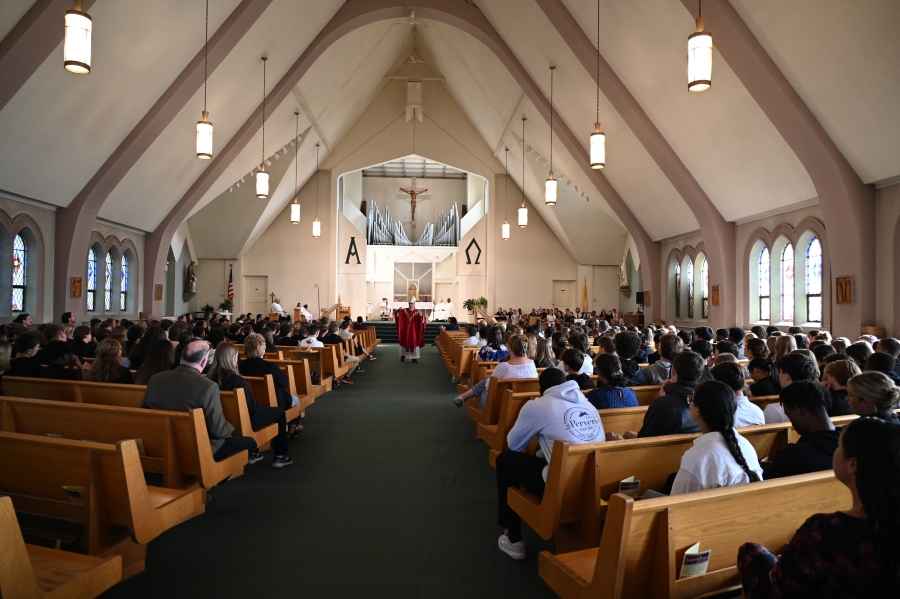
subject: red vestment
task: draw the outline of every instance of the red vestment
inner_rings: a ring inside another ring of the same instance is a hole
[[[426,324],[423,314],[417,310],[404,309],[396,309],[394,314],[400,346],[406,348],[420,348],[425,346],[424,335]]]

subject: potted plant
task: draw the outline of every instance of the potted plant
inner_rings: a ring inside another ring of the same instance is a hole
[[[225,312],[229,312],[233,309],[234,305],[233,301],[229,299],[225,299],[224,301],[220,303],[218,307],[220,311]]]
[[[204,319],[209,320],[211,316],[215,311],[215,309],[212,305],[208,304],[203,305],[200,310],[204,313]]]
[[[478,306],[484,311],[486,312],[488,304],[488,302],[486,298],[482,296],[477,300],[477,302]]]
[[[468,299],[463,302],[463,306],[468,312],[470,316],[474,313],[474,309],[477,304],[476,300],[472,299]]]

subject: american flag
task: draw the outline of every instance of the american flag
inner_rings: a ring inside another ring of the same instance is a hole
[[[227,296],[228,300],[233,301],[234,296],[233,275],[233,270],[234,269],[230,268],[229,275],[229,281],[228,285]]]

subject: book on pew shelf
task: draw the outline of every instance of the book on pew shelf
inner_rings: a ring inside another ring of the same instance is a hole
[[[82,486],[62,486],[70,502],[77,505],[85,505],[86,488]]]
[[[651,489],[645,492],[642,496],[642,499],[650,499],[660,497],[669,497],[665,494]]]
[[[700,543],[698,542],[686,550],[683,560],[679,579],[688,578],[705,574],[707,571],[711,554],[711,550],[700,552]]]
[[[641,480],[635,481],[633,476],[627,478],[620,481],[619,491],[618,492],[632,497],[636,497],[641,484]]]

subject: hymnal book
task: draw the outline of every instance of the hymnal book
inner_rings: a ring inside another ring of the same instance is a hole
[[[707,571],[711,554],[711,550],[700,552],[700,543],[698,542],[686,550],[683,561],[679,578],[683,579],[705,574]]]
[[[641,480],[635,481],[633,476],[627,478],[620,481],[619,492],[627,495],[632,497],[636,496],[640,487]]]

